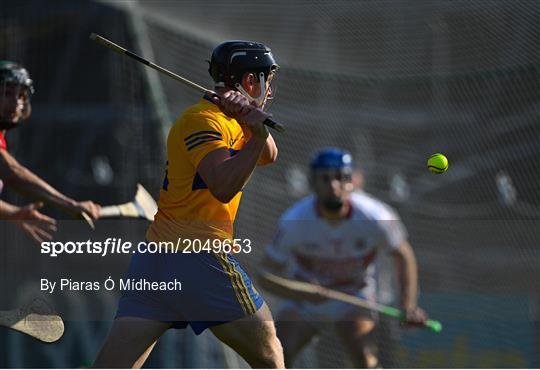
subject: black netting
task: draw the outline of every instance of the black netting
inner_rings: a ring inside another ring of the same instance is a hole
[[[266,3],[173,1],[151,1],[132,3],[10,1],[0,5],[0,51],[2,58],[19,60],[28,67],[35,82],[34,114],[26,127],[8,136],[14,155],[57,187],[79,199],[92,198],[105,204],[127,202],[136,182],[142,182],[156,196],[163,176],[165,154],[162,133],[160,116],[154,98],[158,94],[172,120],[199,98],[201,94],[162,75],[151,84],[141,65],[90,43],[87,36],[92,30],[140,53],[151,50],[155,62],[202,85],[212,87],[206,61],[215,45],[226,39],[257,40],[270,46],[280,66],[278,94],[271,108],[275,118],[287,126],[285,134],[274,134],[280,150],[277,164],[257,170],[245,192],[236,225],[238,236],[252,238],[256,250],[240,258],[248,271],[254,272],[282,212],[308,192],[307,164],[312,153],[321,146],[340,146],[349,149],[365,177],[365,190],[393,206],[403,219],[419,262],[422,305],[446,327],[439,336],[424,331],[404,332],[391,320],[382,320],[378,334],[379,350],[384,367],[539,367],[539,270],[540,162],[538,154],[540,139],[540,32],[538,26],[540,4],[536,1],[463,1],[441,2],[390,1],[275,1]],[[168,335],[150,361],[158,366],[214,367],[245,366],[232,353],[224,351],[210,334],[197,338],[185,333]],[[309,346],[295,364],[300,367],[337,367],[350,365],[329,326],[318,341]],[[444,152],[450,160],[450,171],[438,177],[424,168],[428,155]],[[0,348],[0,366],[38,366],[28,359]],[[87,347],[69,348],[72,360],[92,355],[105,335],[101,330]],[[78,366],[76,362],[54,362],[52,353],[43,366]],[[394,289],[387,283],[386,301],[395,304]],[[279,307],[280,300],[267,296],[272,308]],[[8,192],[8,200],[19,200]]]

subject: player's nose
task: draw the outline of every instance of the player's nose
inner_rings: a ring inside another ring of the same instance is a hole
[[[339,180],[335,179],[333,179],[332,181],[331,179],[330,186],[331,188],[333,193],[338,195],[341,188],[341,183]]]

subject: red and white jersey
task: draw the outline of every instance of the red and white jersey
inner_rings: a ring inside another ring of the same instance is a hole
[[[335,222],[330,222],[319,215],[317,211],[314,196],[309,196],[299,201],[284,213],[280,221],[278,232],[272,244],[267,247],[266,253],[274,262],[289,266],[289,276],[296,279],[320,284],[327,287],[349,292],[357,291],[373,283],[375,279],[375,258],[378,253],[390,251],[398,247],[407,237],[405,229],[396,213],[386,204],[365,193],[353,193],[350,198],[351,210],[348,218]]]
[[[3,133],[0,130],[0,150],[7,150],[7,143]]]
[[[2,131],[0,131],[0,150],[7,150],[7,143],[5,139],[4,135]],[[1,179],[0,181],[0,194],[2,193],[3,187],[3,183]]]

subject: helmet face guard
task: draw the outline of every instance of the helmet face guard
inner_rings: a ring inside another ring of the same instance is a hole
[[[0,107],[2,107],[0,114],[3,114],[3,107],[6,101],[11,98],[8,94],[14,94],[18,97],[22,94],[24,97],[24,105],[22,113],[22,120],[26,119],[30,116],[31,110],[30,98],[34,92],[33,83],[27,70],[19,64],[8,61],[0,61]],[[11,119],[1,116],[0,117],[0,129],[4,130],[16,127],[19,123],[14,123]]]
[[[259,82],[260,94],[258,97],[253,97],[245,91],[241,83],[235,83],[235,88],[248,98],[250,102],[255,102],[260,108],[265,107],[268,100],[272,100],[275,93],[275,89],[272,84],[275,76],[274,71],[269,73],[266,80],[264,72],[259,72],[258,81]]]
[[[279,67],[274,58],[269,48],[260,43],[240,40],[234,41],[227,41],[217,46],[212,53],[212,57],[209,63],[209,72],[213,79],[216,87],[230,87],[239,91],[251,101],[256,102],[258,106],[263,107],[267,100],[272,98],[273,93],[270,84],[274,78],[275,73]],[[245,73],[253,73],[260,85],[261,94],[257,97],[253,97],[248,94],[242,86],[242,79]]]

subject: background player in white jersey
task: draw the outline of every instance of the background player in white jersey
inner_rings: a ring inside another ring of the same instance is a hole
[[[375,259],[378,254],[391,253],[395,259],[401,291],[400,301],[401,307],[406,313],[406,324],[421,325],[427,318],[425,312],[417,306],[417,267],[413,251],[407,240],[406,232],[397,215],[384,203],[364,193],[353,193],[352,162],[350,154],[338,148],[326,148],[316,154],[311,163],[311,181],[314,194],[299,201],[284,213],[281,219],[278,232],[272,244],[266,248],[264,266],[269,272],[352,294],[371,300],[376,300]],[[355,367],[374,367],[379,364],[376,355],[367,343],[368,336],[375,327],[375,318],[372,314],[342,302],[327,300],[316,294],[311,296],[274,284],[262,276],[262,285],[269,290],[289,299],[281,308],[276,321],[278,335],[284,348],[286,366],[291,367],[295,357],[313,337],[321,327],[320,322],[332,322]]]

